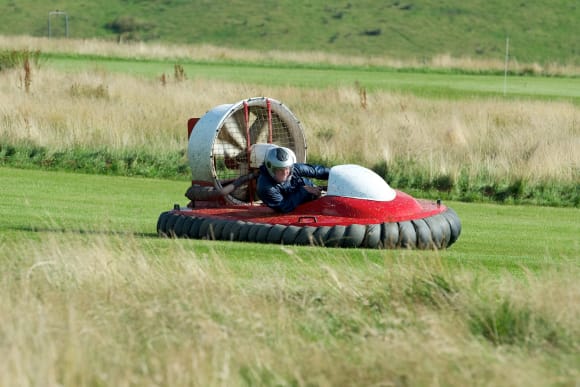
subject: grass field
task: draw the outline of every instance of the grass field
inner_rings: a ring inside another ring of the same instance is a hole
[[[156,222],[159,214],[173,207],[174,202],[184,205],[187,200],[184,195],[188,182],[182,181],[116,177],[2,168],[0,174],[3,183],[0,192],[4,199],[0,206],[3,215],[0,230],[7,235],[13,233],[25,235],[24,242],[31,235],[68,231],[83,232],[133,234],[156,239]],[[580,215],[580,209],[493,205],[479,205],[454,202],[450,206],[459,212],[463,223],[462,241],[443,254],[458,263],[470,261],[490,265],[488,269],[513,268],[521,264],[536,266],[549,263],[544,258],[549,257],[554,259],[553,263],[577,258],[580,251],[580,225],[577,221]],[[243,256],[245,250],[252,247],[246,244],[238,253]],[[248,253],[251,258],[257,251]]]
[[[458,212],[463,224],[462,236],[450,250],[435,252],[347,250],[158,238],[155,234],[157,215],[183,199],[184,182],[0,168],[0,214],[0,355],[7,360],[0,365],[0,384],[5,385],[251,385],[433,385],[489,384],[523,386],[573,385],[579,381],[579,301],[580,210],[449,203]]]
[[[580,101],[580,78],[562,77],[509,76],[507,80],[502,75],[479,75],[428,72],[424,73],[408,70],[395,71],[385,67],[369,68],[339,66],[293,67],[281,65],[262,65],[258,63],[199,63],[185,61],[178,61],[188,78],[274,86],[289,86],[311,88],[334,88],[359,86],[371,92],[378,91],[409,92],[421,96],[445,98],[456,98],[480,96],[497,97],[526,97]],[[48,56],[46,66],[68,72],[80,72],[97,69],[104,71],[129,74],[151,78],[160,78],[163,73],[171,77],[175,70],[169,61],[135,60],[125,58],[104,58]]]
[[[172,79],[175,60],[152,55],[114,57],[74,53],[52,55],[38,68],[0,71],[0,157],[24,168],[0,168],[0,359],[0,385],[89,386],[101,385],[228,386],[446,385],[573,386],[580,384],[580,208],[569,200],[570,208],[519,206],[444,201],[458,213],[463,225],[460,239],[447,251],[336,249],[158,238],[155,231],[158,216],[176,203],[184,204],[188,178],[170,180],[43,171],[63,155],[68,168],[107,174],[112,164],[129,173],[158,168],[148,157],[173,155],[164,162],[174,163],[186,149],[185,120],[214,106],[257,95],[273,96],[288,104],[306,124],[311,154],[318,158],[357,157],[357,162],[394,164],[399,181],[424,175],[427,181],[443,173],[456,178],[456,187],[463,187],[466,178],[486,189],[500,189],[506,178],[521,182],[515,190],[570,187],[571,196],[578,190],[578,77],[509,77],[507,99],[502,96],[502,78],[489,72],[433,71],[398,71],[350,63],[278,64],[235,59],[182,61],[187,79]],[[556,189],[545,195],[555,204],[564,193]],[[111,45],[110,49],[151,47]],[[119,153],[119,159],[111,160],[108,151]]]
[[[427,61],[438,55],[447,54],[456,58],[467,58],[502,60],[505,54],[506,38],[510,38],[510,53],[513,59],[522,63],[546,65],[552,63],[580,65],[578,57],[577,21],[580,17],[580,8],[575,1],[557,0],[549,2],[530,0],[525,2],[483,1],[449,1],[444,4],[436,0],[424,0],[417,2],[362,0],[356,2],[330,3],[320,0],[279,1],[274,4],[267,1],[233,1],[226,3],[206,1],[193,2],[177,1],[135,1],[103,0],[98,2],[62,0],[40,4],[34,0],[7,1],[0,2],[0,34],[13,35],[47,36],[47,23],[50,11],[63,10],[69,15],[69,37],[77,39],[100,39],[190,44],[208,44],[239,49],[294,51],[310,52],[314,51],[365,57],[376,56]],[[63,15],[51,17],[52,37],[65,36]]]
[[[432,192],[433,197],[447,193],[459,200],[493,200],[534,204],[578,206],[579,194],[580,154],[575,151],[580,141],[578,134],[580,78],[572,76],[509,76],[505,85],[501,76],[492,73],[406,69],[351,64],[260,62],[251,56],[237,60],[215,58],[204,61],[161,59],[155,46],[131,46],[131,50],[140,50],[140,59],[133,58],[131,52],[112,58],[118,45],[90,42],[89,52],[74,55],[50,52],[27,71],[18,65],[1,72],[0,93],[0,152],[4,166],[32,166],[75,170],[85,166],[95,173],[123,173],[170,177],[167,173],[183,176],[188,168],[182,157],[187,145],[184,127],[187,118],[201,115],[212,107],[259,95],[276,98],[289,106],[304,124],[309,147],[309,160],[326,164],[355,163],[376,169],[396,187]],[[80,51],[84,42],[69,42]]]

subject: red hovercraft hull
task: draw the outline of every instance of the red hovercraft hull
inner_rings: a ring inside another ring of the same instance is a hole
[[[401,191],[397,191],[396,199],[387,202],[359,199],[328,195],[300,206],[290,213],[280,214],[263,205],[230,205],[223,203],[217,205],[213,201],[196,201],[193,208],[176,206],[173,210],[162,213],[157,224],[158,232],[163,235],[197,239],[213,239],[218,240],[326,246],[331,247],[398,248],[438,249],[450,247],[457,239],[461,231],[461,226],[458,216],[453,210],[438,202],[416,199]]]

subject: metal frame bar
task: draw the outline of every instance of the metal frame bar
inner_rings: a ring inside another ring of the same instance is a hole
[[[65,18],[65,35],[67,39],[69,36],[69,27],[68,14],[64,11],[57,10],[55,11],[50,11],[48,14],[48,37],[51,38],[52,36],[51,21],[51,17],[54,16],[64,16]]]

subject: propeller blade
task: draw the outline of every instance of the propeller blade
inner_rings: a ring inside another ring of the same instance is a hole
[[[238,123],[237,120],[229,116],[225,121],[218,135],[218,139],[234,148],[239,152],[240,152],[246,149],[245,129],[241,128]]]
[[[217,156],[222,156],[233,159],[238,157],[241,154],[245,152],[244,150],[232,145],[229,141],[224,141],[218,138],[214,144],[213,150],[213,154]]]

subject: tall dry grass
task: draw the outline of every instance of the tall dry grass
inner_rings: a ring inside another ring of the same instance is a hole
[[[569,181],[579,178],[580,162],[580,109],[571,103],[536,101],[508,101],[497,99],[476,99],[456,101],[446,100],[434,100],[390,93],[373,93],[366,97],[367,109],[361,109],[357,93],[351,89],[343,89],[335,92],[317,91],[308,94],[310,98],[299,98],[305,102],[300,106],[302,120],[312,129],[313,135],[318,141],[312,141],[311,151],[329,157],[340,154],[358,155],[363,163],[372,163],[382,159],[388,162],[396,159],[415,160],[433,174],[456,174],[465,167],[475,174],[490,174],[497,177],[516,176],[531,180],[553,178]],[[307,106],[310,101],[320,101],[313,110]]]
[[[491,99],[436,100],[386,92],[369,93],[362,102],[360,91],[355,86],[337,89],[309,90],[287,87],[275,87],[208,81],[202,79],[186,80],[168,79],[164,82],[110,73],[99,69],[80,73],[63,73],[41,67],[33,68],[28,93],[25,88],[22,68],[0,72],[0,136],[7,141],[15,142],[24,140],[53,149],[76,147],[143,148],[161,152],[183,151],[187,148],[186,122],[189,117],[203,115],[207,110],[224,103],[233,103],[252,96],[268,96],[284,102],[301,120],[305,127],[310,154],[323,159],[359,163],[371,166],[382,161],[402,160],[412,162],[435,176],[443,174],[455,176],[465,169],[474,175],[488,175],[492,178],[513,177],[531,180],[542,179],[556,179],[566,182],[579,180],[580,169],[580,108],[572,103],[543,101]]]
[[[205,254],[179,241],[164,246],[164,253],[129,236],[121,238],[53,234],[42,236],[40,241],[14,245],[5,239],[0,254],[0,353],[0,385],[82,386],[87,385],[185,385],[200,386],[265,385],[329,386],[344,385],[499,385],[522,386],[571,385],[580,378],[578,366],[580,297],[578,265],[569,264],[522,277],[508,272],[469,271],[445,267],[434,252],[428,257],[410,252],[385,253],[381,260],[351,259],[340,253],[281,247],[278,253],[281,259],[261,263],[227,258],[228,252],[218,245]],[[502,302],[508,304],[507,317],[500,313]],[[511,336],[501,336],[506,323]],[[500,340],[508,337],[516,338],[514,343]]]

